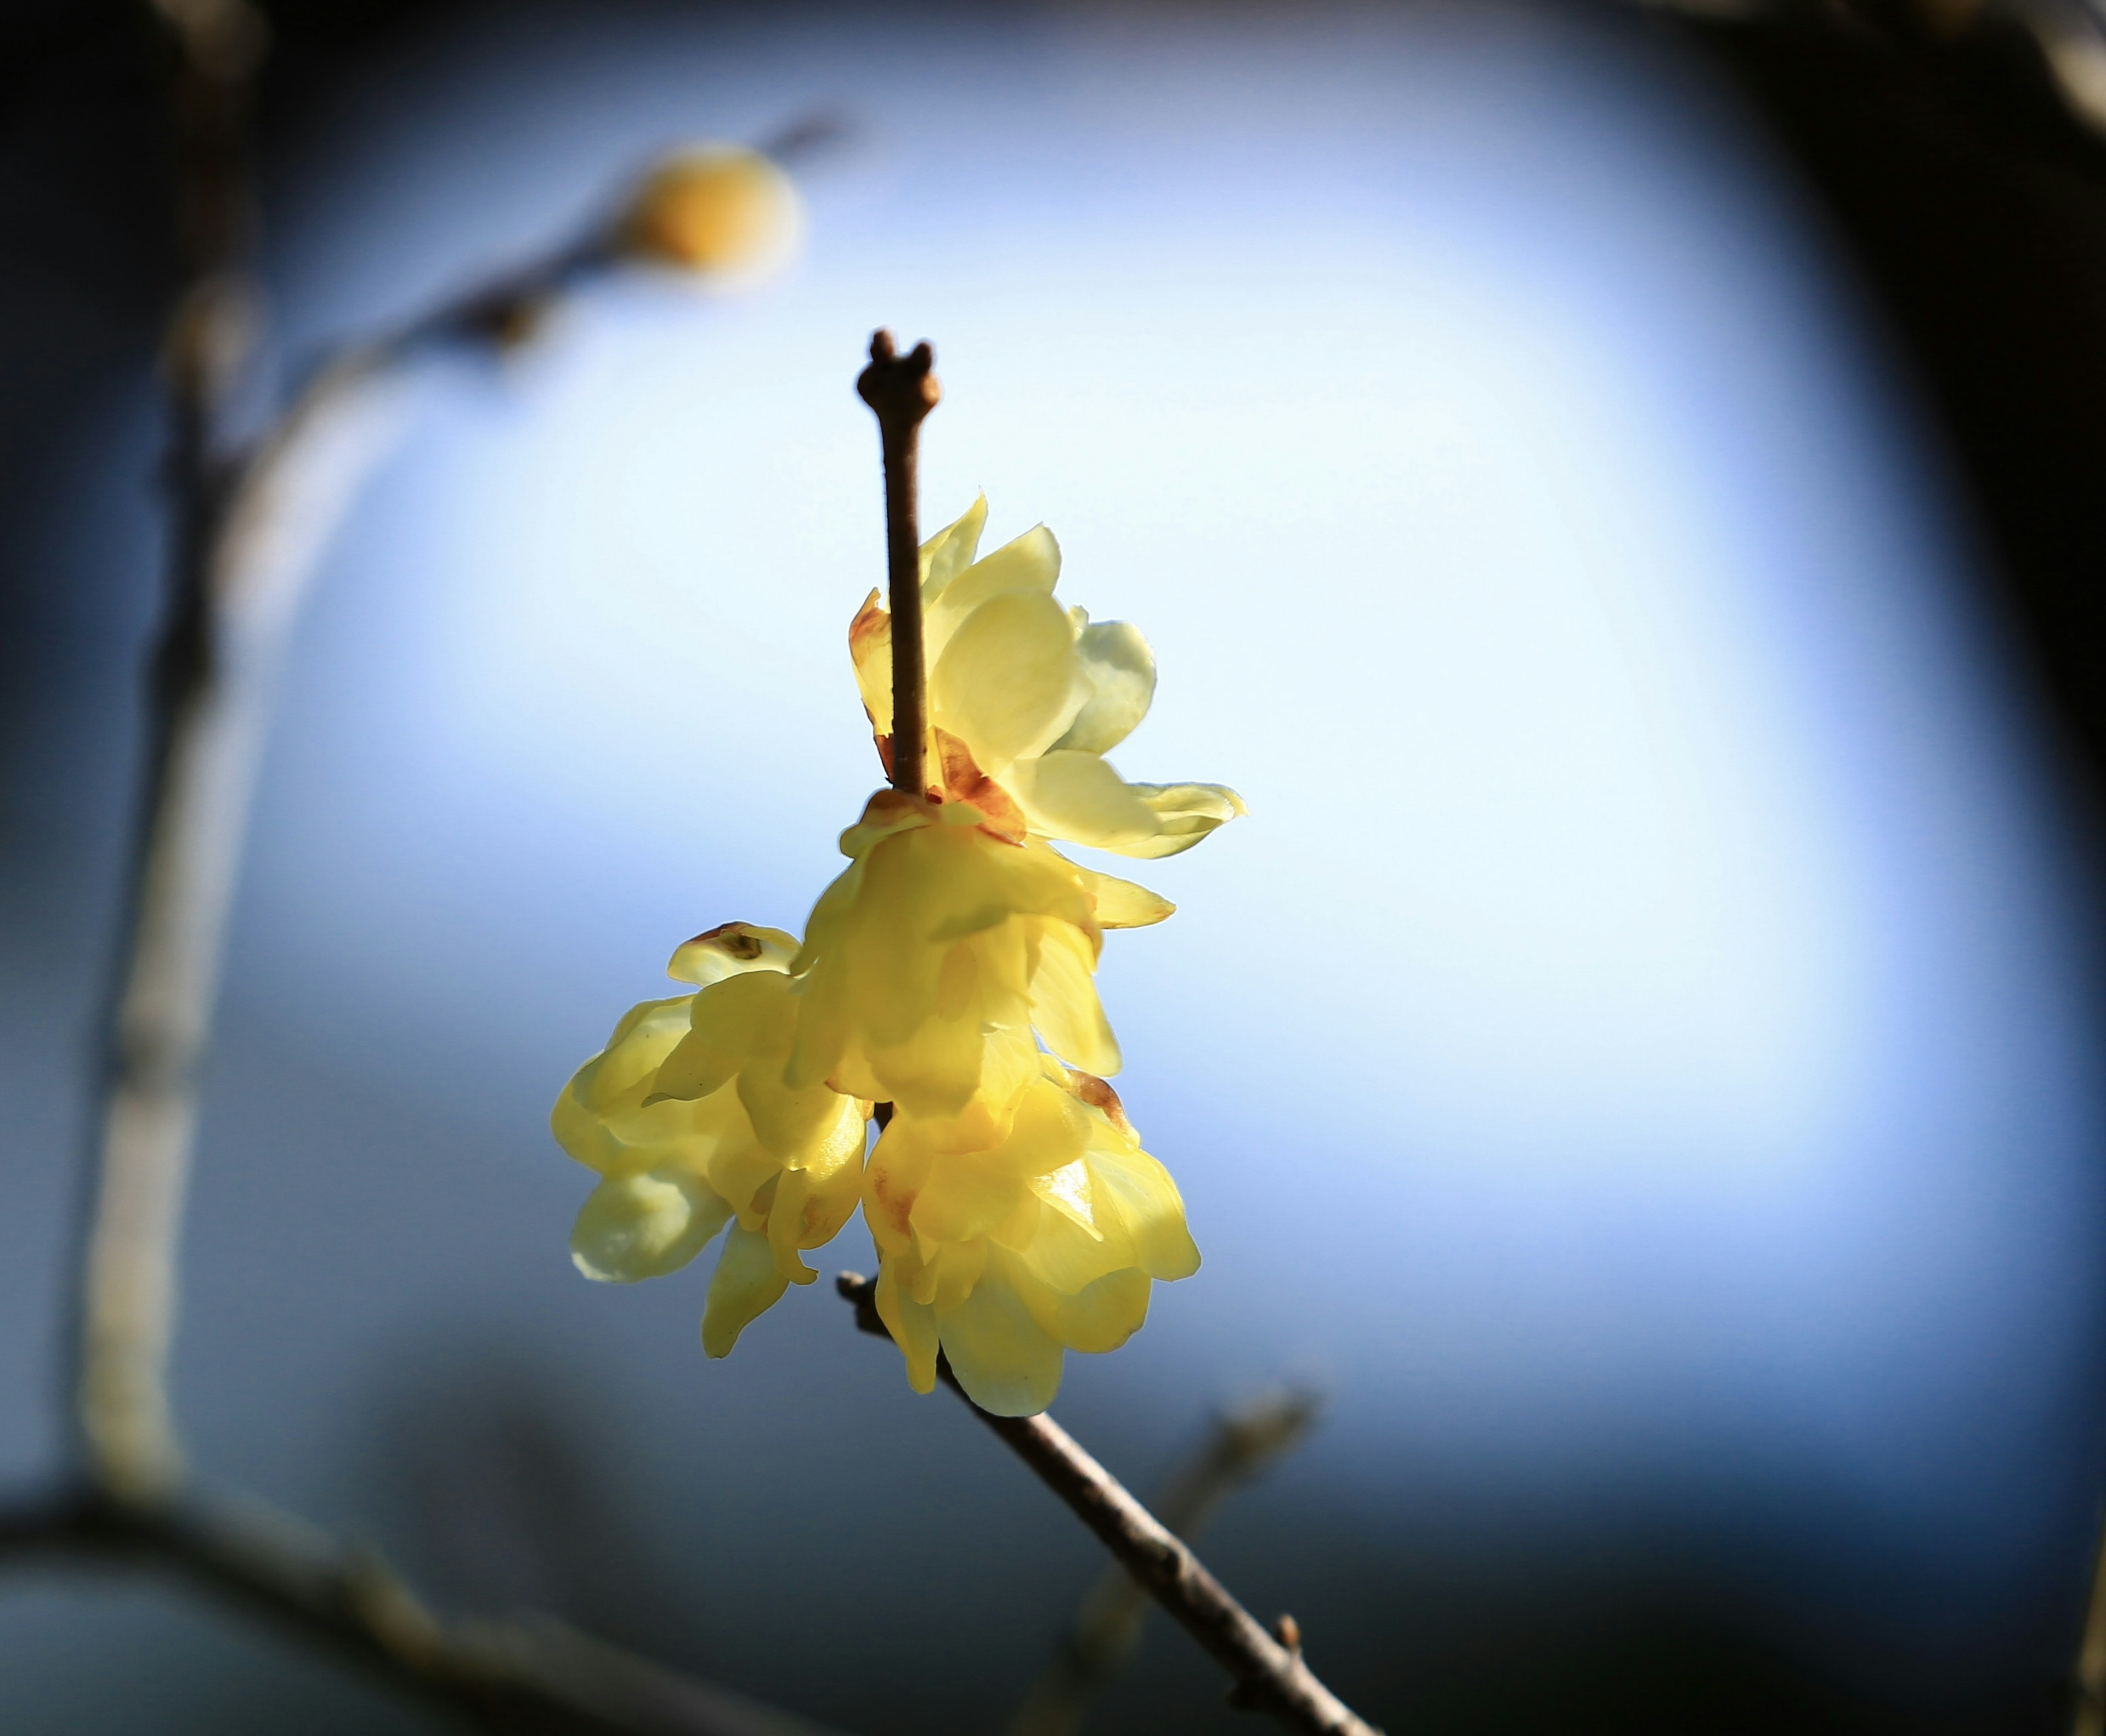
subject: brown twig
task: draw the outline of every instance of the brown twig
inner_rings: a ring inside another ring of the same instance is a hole
[[[1283,1616],[1278,1635],[1262,1626],[1171,1531],[1045,1413],[1028,1417],[999,1417],[974,1405],[940,1358],[939,1375],[986,1425],[1005,1441],[1100,1539],[1127,1570],[1234,1679],[1234,1702],[1262,1711],[1305,1736],[1379,1736],[1311,1672],[1302,1656],[1299,1629]],[[837,1278],[837,1291],[853,1304],[858,1329],[890,1339],[876,1310],[875,1280],[845,1272]]]
[[[917,468],[920,426],[941,397],[930,346],[923,341],[903,358],[897,355],[891,332],[881,329],[871,338],[869,365],[856,380],[858,394],[873,410],[880,425],[885,484],[894,705],[890,752],[891,781],[896,789],[916,797],[925,794],[927,724],[924,641],[920,587]]]
[[[825,1736],[820,1727],[654,1666],[552,1621],[446,1623],[432,1613],[377,1555],[343,1548],[288,1516],[254,1503],[210,1505],[195,1500],[150,1508],[91,1492],[69,1500],[0,1510],[0,1565],[47,1558],[176,1572],[209,1594],[271,1622],[430,1704],[489,1729],[551,1736]]]
[[[1047,1665],[1028,1692],[1010,1726],[1010,1736],[1070,1736],[1081,1727],[1090,1703],[1137,1648],[1148,1603],[1146,1591],[1122,1566],[1114,1561],[1085,1598]],[[1169,1479],[1153,1510],[1166,1528],[1190,1543],[1225,1497],[1304,1440],[1317,1415],[1319,1401],[1309,1393],[1290,1391],[1267,1395],[1218,1417],[1198,1451]]]

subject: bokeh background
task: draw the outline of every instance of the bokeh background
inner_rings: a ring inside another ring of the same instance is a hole
[[[1182,906],[1166,928],[1112,937],[1103,973],[1134,1118],[1181,1179],[1206,1263],[1116,1358],[1070,1359],[1062,1418],[1144,1492],[1228,1401],[1289,1380],[1327,1395],[1315,1438],[1223,1514],[1203,1553],[1259,1611],[1293,1610],[1326,1679],[1392,1731],[2006,1731],[2041,1729],[2076,1633],[2106,1466],[2096,860],[2076,756],[2037,681],[1952,443],[1838,230],[1741,93],[1660,20],[1571,6],[823,10],[571,3],[285,9],[266,121],[267,261],[280,369],[547,246],[665,145],[837,115],[843,136],[803,168],[809,244],[786,278],[736,298],[639,275],[592,288],[518,355],[420,368],[397,445],[344,526],[298,634],[249,852],[190,1222],[177,1396],[203,1472],[374,1542],[450,1612],[541,1609],[812,1717],[866,1733],[996,1729],[1098,1567],[1096,1545],[947,1398],[919,1399],[822,1286],[786,1298],[721,1365],[700,1355],[701,1273],[629,1289],[585,1284],[564,1246],[586,1180],[546,1136],[549,1102],[686,935],[732,918],[798,926],[877,772],[846,668],[845,624],[882,567],[874,432],[849,384],[873,324],[935,341],[947,395],[925,446],[926,523],[988,492],[997,540],[1046,521],[1064,549],[1064,596],[1149,633],[1164,671],[1155,714],[1118,758],[1128,776],[1232,782],[1252,817],[1144,877]],[[0,1471],[26,1484],[58,1450],[57,1359],[96,996],[111,956],[159,567],[154,335],[173,270],[155,63],[121,7],[20,7],[1,152],[0,849]],[[26,1732],[425,1729],[427,1715],[150,1582],[19,1572],[0,1583],[0,1726]],[[1230,1728],[1211,1665],[1160,1627],[1096,1728]],[[859,1227],[819,1258],[868,1268]]]

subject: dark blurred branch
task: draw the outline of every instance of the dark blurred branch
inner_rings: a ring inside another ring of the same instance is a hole
[[[1311,1736],[1379,1736],[1310,1671],[1302,1655],[1299,1631],[1291,1617],[1282,1616],[1276,1633],[1267,1631],[1198,1559],[1191,1550],[1046,1414],[1019,1418],[997,1416],[974,1405],[939,1356],[939,1374],[982,1422],[1006,1442],[1105,1545],[1127,1573],[1234,1678],[1234,1703],[1266,1712],[1288,1728]],[[890,1341],[876,1306],[876,1281],[845,1272],[837,1281],[837,1291],[853,1305],[858,1329]]]
[[[387,439],[399,365],[432,343],[504,344],[525,336],[554,294],[612,257],[603,233],[325,363],[245,454],[231,438],[230,407],[260,338],[262,298],[251,270],[255,212],[245,134],[266,26],[247,0],[153,0],[177,51],[177,204],[189,272],[164,347],[171,435],[165,474],[173,526],[166,621],[153,665],[148,760],[126,934],[106,1019],[91,1208],[82,1255],[73,1373],[85,1482],[81,1492],[0,1514],[0,1562],[83,1559],[175,1569],[203,1588],[492,1729],[655,1736],[810,1736],[812,1727],[667,1672],[553,1623],[441,1624],[381,1564],[258,1505],[208,1504],[190,1495],[166,1376],[177,1306],[177,1246],[196,1127],[198,1075],[217,997],[224,938],[256,772],[287,636],[321,552]]]
[[[1131,1658],[1138,1644],[1147,1607],[1147,1591],[1126,1568],[1114,1562],[1086,1597],[1048,1665],[1030,1689],[1010,1726],[1010,1736],[1069,1736],[1080,1729],[1091,1702]],[[1153,1510],[1166,1528],[1190,1543],[1226,1496],[1301,1443],[1317,1416],[1319,1401],[1309,1393],[1290,1391],[1266,1396],[1217,1418],[1198,1451],[1170,1479]]]
[[[76,1372],[80,1429],[92,1475],[112,1490],[144,1499],[175,1486],[183,1469],[164,1387],[179,1224],[196,1115],[195,1072],[208,1023],[255,732],[242,636],[221,619],[213,592],[215,552],[235,470],[224,437],[227,404],[253,349],[260,299],[249,266],[253,221],[244,143],[253,69],[262,52],[265,26],[245,0],[160,0],[155,7],[174,38],[178,217],[190,274],[164,348],[171,430],[165,478],[174,518],[165,624],[154,666],[147,779],[124,955],[108,1017],[93,1210],[83,1254]]]
[[[0,1566],[48,1559],[175,1572],[211,1595],[281,1626],[437,1707],[490,1730],[577,1736],[825,1736],[820,1728],[650,1664],[551,1621],[442,1623],[377,1556],[338,1546],[289,1517],[253,1503],[212,1505],[191,1499],[155,1510],[91,1493],[75,1500],[0,1510]]]

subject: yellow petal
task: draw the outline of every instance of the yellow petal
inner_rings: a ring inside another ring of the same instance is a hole
[[[958,1156],[939,1159],[932,1165],[912,1206],[910,1221],[925,1259],[942,1244],[969,1241],[981,1237],[1024,1201],[1029,1192],[1023,1178],[971,1156]]]
[[[795,938],[781,930],[736,921],[719,926],[682,944],[666,966],[668,977],[703,987],[740,973],[759,970],[786,971],[799,947]]]
[[[576,1219],[571,1237],[572,1261],[584,1276],[598,1282],[629,1282],[667,1273],[687,1264],[726,1221],[731,1207],[699,1177],[675,1171],[618,1177],[602,1183],[588,1198]]]
[[[777,1269],[768,1237],[735,1224],[729,1229],[709,1290],[701,1330],[705,1353],[714,1359],[728,1356],[744,1328],[774,1304],[786,1290],[787,1282]]]
[[[1106,846],[1124,854],[1149,859],[1161,858],[1189,849],[1228,820],[1245,816],[1248,812],[1239,794],[1223,785],[1189,783],[1167,785],[1136,784],[1129,786],[1156,816],[1160,830],[1158,836],[1139,848]]]
[[[1023,809],[1033,832],[1127,855],[1145,855],[1158,841],[1163,823],[1138,792],[1139,787],[1127,785],[1107,762],[1093,754],[1060,749],[1010,767],[1003,776],[1004,785]]]
[[[959,627],[970,615],[994,597],[1011,592],[1036,593],[1050,597],[1055,588],[1060,570],[1060,551],[1052,534],[1042,524],[964,570],[937,598],[923,593],[930,604],[925,624],[925,651],[932,668]]]
[[[810,1178],[803,1171],[784,1171],[779,1178],[764,1228],[776,1271],[790,1283],[809,1284],[816,1278],[816,1272],[800,1258],[800,1233],[803,1226],[810,1188]]]
[[[1150,1280],[1145,1273],[1131,1267],[1105,1274],[1075,1295],[1059,1298],[1048,1329],[1067,1347],[1080,1352],[1101,1353],[1118,1349],[1145,1323],[1150,1295]]]
[[[876,736],[882,742],[892,733],[893,698],[891,673],[891,617],[883,605],[880,592],[873,588],[849,626],[849,643],[851,660],[860,696]]]
[[[1166,1168],[1154,1157],[1136,1148],[1117,1149],[1094,1147],[1085,1159],[1092,1175],[1092,1198],[1101,1211],[1115,1211],[1131,1239],[1140,1265],[1151,1277],[1168,1281],[1187,1277],[1198,1269],[1201,1258],[1187,1228],[1181,1196]]]
[[[998,780],[1012,760],[1041,752],[1068,727],[1085,698],[1071,622],[1049,593],[1013,589],[990,599],[964,620],[932,664],[930,689],[933,723],[964,740],[983,772]]]
[[[905,1294],[899,1282],[897,1263],[888,1258],[881,1266],[875,1297],[877,1311],[905,1359],[910,1385],[916,1392],[927,1394],[935,1385],[939,1340],[934,1309]]]
[[[936,602],[954,579],[973,564],[988,510],[987,499],[983,492],[957,521],[925,542],[919,551],[921,591],[925,607]]]
[[[938,1311],[937,1322],[941,1344],[961,1387],[975,1404],[994,1416],[1021,1416],[1043,1412],[1058,1393],[1063,1364],[1062,1347],[1038,1322],[1017,1292],[1006,1268],[1004,1261],[990,1260],[988,1270],[969,1296],[952,1309]]]
[[[1105,1018],[1094,982],[1092,951],[1086,936],[1067,924],[1045,923],[1039,925],[1039,951],[1031,988],[1033,1022],[1050,1049],[1064,1060],[1093,1074],[1108,1076],[1118,1072],[1122,1063],[1118,1043]]]
[[[1147,715],[1156,686],[1156,666],[1151,649],[1138,629],[1124,621],[1084,625],[1075,644],[1089,696],[1065,733],[1053,744],[1053,749],[1102,754],[1122,742]]]
[[[1076,870],[1093,899],[1097,924],[1105,929],[1127,929],[1149,926],[1166,919],[1175,912],[1176,906],[1163,897],[1136,883],[1100,873],[1077,863]]]

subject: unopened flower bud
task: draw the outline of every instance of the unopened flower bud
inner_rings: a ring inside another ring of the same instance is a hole
[[[710,144],[681,152],[663,160],[644,178],[615,227],[616,248],[626,257],[684,270],[722,282],[746,282],[764,277],[788,262],[802,236],[802,207],[794,183],[785,171],[765,156],[742,146]]]

